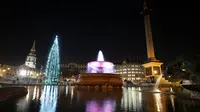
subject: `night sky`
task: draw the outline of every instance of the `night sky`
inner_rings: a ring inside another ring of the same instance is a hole
[[[139,14],[142,10],[143,4],[143,0],[97,0],[84,0],[76,1],[78,0],[48,1],[43,0],[37,1],[38,0],[14,1],[15,0],[5,3],[1,3],[0,12],[0,63],[9,64],[23,64],[27,55],[28,54],[34,40],[36,40],[37,60],[37,64],[44,64],[50,48],[56,34],[60,35],[59,36],[61,59],[61,63],[74,62],[87,62],[96,59],[96,57],[98,50],[102,50],[106,59],[112,61],[122,60],[126,57],[131,56],[140,56],[146,58],[146,45],[145,38],[143,16]],[[150,6],[153,10],[151,17],[152,30],[156,55],[157,59],[166,62],[173,60],[181,54],[188,55],[198,54],[200,50],[198,49],[199,44],[198,37],[199,27],[198,13],[195,13],[195,8],[198,8],[194,4],[189,1],[177,0],[150,0]]]

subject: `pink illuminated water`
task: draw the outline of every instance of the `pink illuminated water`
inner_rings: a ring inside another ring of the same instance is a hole
[[[102,102],[98,102],[94,100],[95,101],[88,101],[86,105],[86,112],[114,112],[115,110],[115,102],[112,100],[105,100]]]
[[[104,61],[104,57],[102,51],[101,50],[98,52],[97,61],[93,61],[88,63],[87,66],[87,73],[114,73],[114,64],[110,62],[106,61]]]

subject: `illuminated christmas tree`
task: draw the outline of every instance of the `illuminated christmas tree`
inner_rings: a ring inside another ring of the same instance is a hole
[[[60,71],[60,60],[59,49],[58,40],[57,35],[52,46],[49,53],[48,58],[46,65],[45,74],[45,84],[58,84],[59,77]]]

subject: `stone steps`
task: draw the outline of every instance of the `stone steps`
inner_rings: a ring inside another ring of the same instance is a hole
[[[164,78],[162,77],[160,81],[160,84],[171,84],[171,82],[170,82]]]

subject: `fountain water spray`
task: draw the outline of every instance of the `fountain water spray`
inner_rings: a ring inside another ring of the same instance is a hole
[[[162,78],[163,74],[161,74],[156,81],[156,83],[154,87],[154,91],[160,91],[158,89],[160,82],[160,81]]]
[[[101,50],[98,52],[97,61],[104,61],[104,57],[102,52]]]

